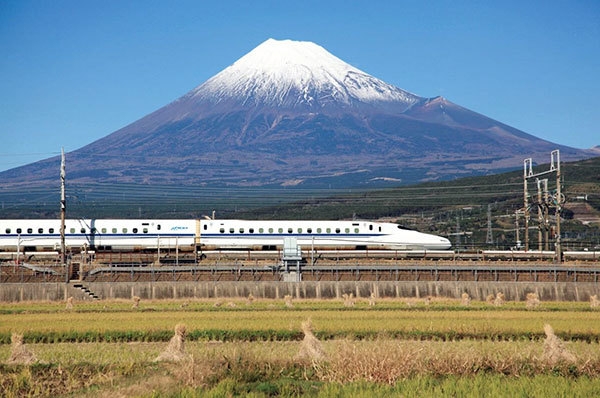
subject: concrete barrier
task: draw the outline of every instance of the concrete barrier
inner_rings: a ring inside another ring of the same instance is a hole
[[[466,292],[473,300],[483,300],[502,291],[507,301],[525,301],[528,293],[536,292],[541,301],[589,301],[591,295],[600,294],[600,284],[589,282],[537,282],[474,282],[386,281],[321,281],[319,282],[104,282],[84,283],[81,288],[72,283],[6,283],[0,285],[0,301],[5,302],[36,301],[63,301],[72,296],[78,300],[92,300],[91,294],[95,294],[100,299],[130,299],[134,296],[149,300],[194,298],[201,299],[226,298],[245,298],[252,294],[255,298],[276,299],[283,299],[285,295],[305,299],[341,299],[342,295],[351,293],[357,298],[367,298],[373,293],[380,298],[410,298],[441,297],[460,299],[462,294]]]

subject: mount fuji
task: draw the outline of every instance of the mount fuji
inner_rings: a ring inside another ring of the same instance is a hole
[[[421,97],[384,82],[344,62],[313,42],[269,39],[216,75],[175,101],[115,132],[67,155],[69,182],[96,182],[249,187],[363,187],[427,181],[495,172],[520,167],[524,158],[546,159],[552,150],[560,148],[562,158],[572,160],[599,155],[593,151],[570,148],[540,139],[453,103],[442,97],[427,98]],[[35,184],[55,184],[59,160],[52,158],[1,173],[0,178],[4,185]]]

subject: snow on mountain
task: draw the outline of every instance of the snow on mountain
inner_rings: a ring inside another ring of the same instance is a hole
[[[234,63],[192,91],[189,96],[194,97],[195,101],[202,100],[218,102],[235,97],[243,105],[262,105],[284,107],[296,107],[321,108],[331,104],[350,106],[358,102],[375,104],[389,102],[404,103],[403,111],[422,99],[417,96],[388,84],[342,61],[315,43],[298,41],[268,39]]]

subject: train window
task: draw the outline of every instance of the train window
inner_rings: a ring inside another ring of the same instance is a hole
[[[225,229],[221,227],[220,229],[220,233],[224,233],[225,231]]]
[[[157,230],[161,230],[161,226],[159,223],[157,226]]]
[[[302,228],[298,228],[297,232],[300,234],[302,233]]]
[[[75,228],[70,228],[70,233],[73,234],[75,233]]]
[[[232,233],[236,232],[235,231],[234,228],[230,228],[229,232]]]
[[[43,232],[43,228],[38,228],[38,233],[42,234]]]
[[[115,233],[116,234],[118,230],[116,229],[118,228],[112,228],[112,233]]]
[[[17,228],[17,230],[16,230],[18,234],[21,234],[22,233],[22,229],[21,228]]]
[[[146,227],[143,228],[143,233],[147,234],[148,232],[148,228]]]
[[[254,229],[253,228],[249,228],[249,231],[248,232],[252,234],[253,232],[254,234]]]
[[[283,233],[283,228],[279,228],[278,231],[279,233]]]
[[[239,232],[242,233],[244,233],[244,228],[239,228]]]
[[[359,233],[359,228],[355,228],[354,231],[355,233]]]
[[[293,233],[293,228],[288,228],[288,233],[291,233],[289,234]]]
[[[381,232],[381,226],[379,226],[379,232]]]
[[[85,228],[81,228],[80,231],[82,234],[85,234],[86,231]]]
[[[27,231],[27,233],[31,234],[33,231],[33,229],[32,228],[28,228]]]
[[[105,234],[107,231],[107,229],[106,228],[102,228],[101,231],[101,233]]]
[[[262,228],[259,228],[259,233],[264,233],[264,228],[260,227]]]
[[[320,234],[322,233],[322,229],[321,228],[317,228],[317,233]]]
[[[312,233],[312,228],[307,228],[307,233],[310,233],[308,234]]]
[[[350,233],[350,229],[349,228],[345,228],[345,233]]]
[[[208,225],[205,224],[204,227],[205,232],[208,228]]]
[[[6,234],[10,234],[11,233],[11,229],[10,228],[6,228],[5,232]]]
[[[98,232],[96,228],[91,228],[90,233],[94,234]]]
[[[49,233],[52,234],[54,233],[54,228],[49,228]]]
[[[336,228],[335,232],[336,230],[336,233],[340,233],[340,228]]]
[[[269,233],[273,233],[273,228],[269,228]]]
[[[373,225],[369,225],[369,230],[373,231],[371,230],[373,230]]]
[[[122,234],[123,232],[124,234],[128,232],[128,229],[127,228],[123,228],[122,230]]]
[[[326,233],[331,233],[331,228],[327,228],[326,231]]]
[[[134,234],[138,233],[138,229],[137,228],[133,228],[132,231]]]

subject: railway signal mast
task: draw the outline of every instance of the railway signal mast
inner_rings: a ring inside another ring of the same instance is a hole
[[[556,226],[554,235],[555,237],[555,245],[556,259],[559,263],[562,257],[561,244],[560,220],[562,207],[565,201],[565,198],[561,191],[560,153],[558,149],[551,152],[550,169],[545,171],[534,174],[532,158],[524,159],[524,206],[523,206],[525,226],[524,237],[524,250],[529,251],[529,233],[530,209],[528,187],[529,181],[535,178],[538,190],[537,195],[537,206],[539,227],[538,238],[538,248],[540,251],[544,248],[548,249],[549,243],[548,230],[550,229],[549,224],[549,208],[555,208],[555,220]],[[538,177],[555,172],[556,180],[556,190],[551,196],[548,189],[548,179],[541,179]]]

